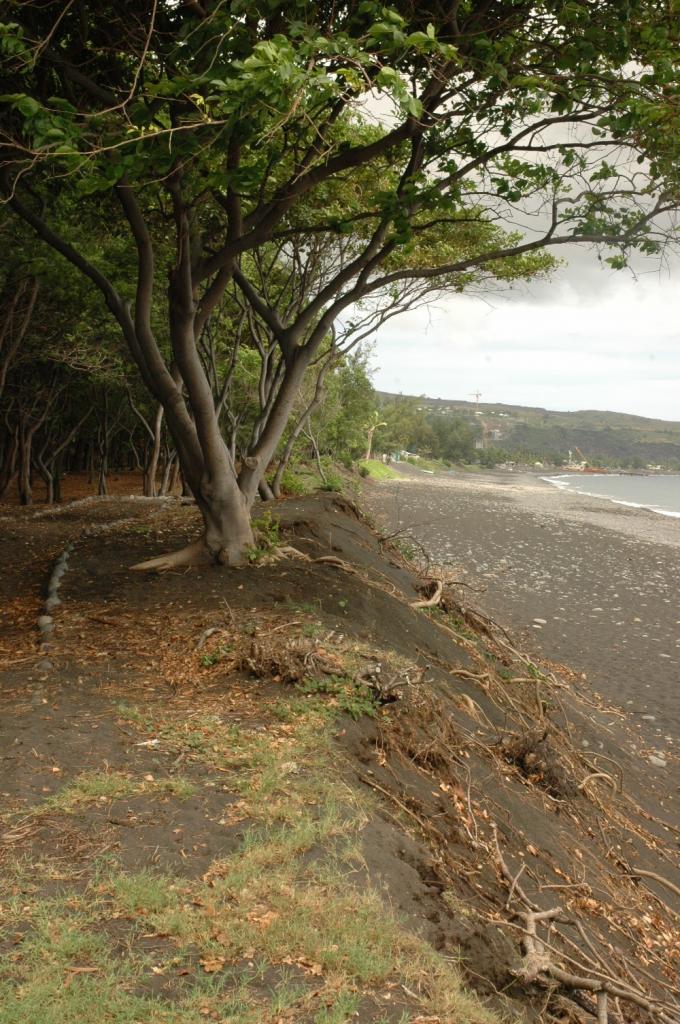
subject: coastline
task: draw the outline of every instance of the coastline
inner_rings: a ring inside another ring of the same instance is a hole
[[[528,653],[568,665],[586,678],[588,687],[628,713],[645,735],[651,754],[664,767],[680,748],[680,612],[677,599],[680,576],[680,521],[646,509],[623,506],[556,487],[534,475],[505,473],[426,475],[411,467],[399,466],[400,479],[364,488],[363,502],[386,529],[417,538],[435,562],[449,566],[470,590],[471,602],[509,628]]]

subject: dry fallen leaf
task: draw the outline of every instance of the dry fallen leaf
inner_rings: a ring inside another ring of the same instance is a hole
[[[202,966],[205,973],[213,973],[222,969],[226,962],[226,958],[222,957],[207,957],[199,961],[201,966]]]

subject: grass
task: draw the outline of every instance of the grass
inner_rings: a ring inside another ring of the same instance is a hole
[[[417,458],[409,457],[405,461],[419,469],[431,472],[449,471],[451,468],[451,464],[439,459],[430,459],[422,457]]]
[[[362,461],[357,464],[361,475],[369,477],[376,480],[385,480],[398,479],[399,474],[390,467],[378,460],[372,459]]]
[[[177,776],[158,779],[148,776],[141,778],[119,772],[109,771],[83,773],[63,786],[59,790],[42,801],[35,809],[35,814],[54,813],[71,814],[87,804],[98,802],[108,802],[128,796],[147,794],[172,795],[181,800],[187,800],[196,793],[196,786],[185,778]]]
[[[355,684],[350,674],[306,681],[280,698],[277,706],[289,708],[286,722],[259,709],[259,723],[236,728],[208,709],[191,715],[158,704],[144,709],[119,704],[115,711],[143,736],[154,735],[171,758],[198,765],[207,781],[239,796],[234,817],[225,823],[243,828],[235,847],[215,858],[206,871],[176,875],[147,866],[126,870],[113,850],[85,866],[76,860],[71,872],[48,857],[20,865],[0,879],[0,906],[6,935],[15,937],[0,970],[0,1024],[195,1024],[206,1019],[231,1024],[272,1024],[297,1020],[320,1024],[349,1024],[358,1012],[373,1024],[394,1020],[395,997],[404,1000],[402,985],[411,992],[402,1016],[405,1024],[420,1017],[464,1024],[494,1024],[491,1015],[463,989],[457,968],[403,926],[377,890],[367,883],[361,851],[362,831],[375,812],[370,794],[359,794],[344,783],[332,739],[339,712],[375,713],[370,692]],[[181,801],[193,792],[193,783],[182,777],[154,780],[117,771],[83,773],[38,806],[66,816],[88,803],[147,793]]]

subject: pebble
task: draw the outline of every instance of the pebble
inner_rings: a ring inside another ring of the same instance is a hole
[[[38,617],[37,621],[38,629],[43,630],[53,626],[53,620],[52,616],[48,615],[42,615]]]
[[[655,755],[649,755],[649,761],[653,766],[660,767],[666,767],[668,762],[664,759]]]
[[[547,624],[547,620],[542,618],[533,618],[533,623],[541,626]]]

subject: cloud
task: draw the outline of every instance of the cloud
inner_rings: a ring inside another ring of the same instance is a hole
[[[636,277],[627,271],[615,272],[599,263],[595,253],[573,247],[568,264],[549,282],[534,282],[502,296],[489,295],[488,300],[470,296],[453,297],[427,309],[414,311],[386,324],[378,334],[374,361],[379,367],[374,381],[378,389],[464,400],[479,387],[483,400],[560,409],[605,409],[680,421],[680,273],[676,264],[666,267],[639,262]]]

